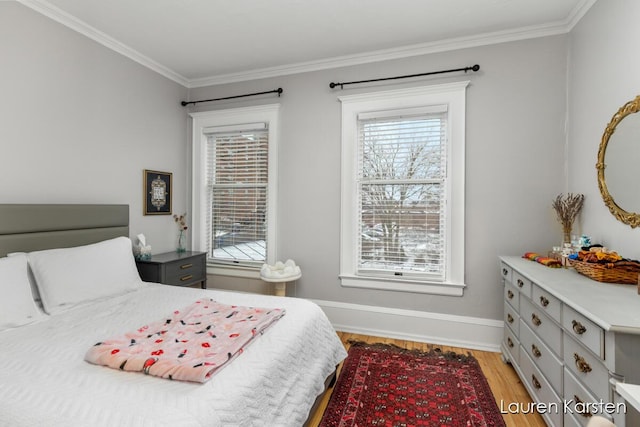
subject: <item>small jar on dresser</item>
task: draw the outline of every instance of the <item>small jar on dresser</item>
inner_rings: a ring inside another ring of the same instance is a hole
[[[150,259],[142,260],[136,260],[136,266],[143,281],[153,282],[178,286],[191,286],[198,283],[202,289],[206,289],[207,276],[206,273],[206,252],[178,252],[174,251],[153,255]]]
[[[504,292],[504,336],[501,348],[504,360],[513,366],[548,426],[585,427],[591,416],[596,414],[608,418],[619,427],[640,426],[640,414],[615,395],[615,385],[619,382],[640,383],[640,299],[635,286],[601,283],[590,279],[569,268],[550,268],[520,257],[499,257],[501,282]]]

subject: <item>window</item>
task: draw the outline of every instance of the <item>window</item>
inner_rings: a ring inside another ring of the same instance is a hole
[[[249,277],[256,276],[260,266],[273,258],[275,243],[276,160],[277,120],[278,105],[265,106],[197,113],[193,113],[193,194],[193,239],[195,249],[206,251],[211,273],[239,275]]]
[[[343,118],[342,140],[341,279],[343,286],[455,295],[461,295],[464,287],[464,129],[465,89],[468,82],[341,97]]]
[[[209,234],[207,241],[211,242],[208,250],[210,258],[217,261],[237,262],[242,261],[256,261],[264,264],[266,257],[266,242],[268,163],[268,133],[265,122],[253,125],[246,125],[237,130],[226,130],[222,127],[204,130],[207,137],[207,205],[211,207],[207,230]]]

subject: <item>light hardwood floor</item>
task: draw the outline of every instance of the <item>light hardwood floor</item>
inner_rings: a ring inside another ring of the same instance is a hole
[[[506,405],[511,402],[517,402],[525,405],[532,401],[517,375],[511,366],[502,362],[500,353],[466,349],[385,338],[338,332],[338,335],[347,349],[349,339],[371,343],[379,342],[392,344],[409,349],[418,349],[426,351],[436,346],[444,351],[452,351],[463,354],[471,353],[477,359],[499,406],[501,401]],[[545,427],[546,425],[541,416],[537,414],[503,414],[507,427]],[[311,418],[308,426],[313,427],[318,426],[329,400],[331,389],[325,393],[320,405]]]

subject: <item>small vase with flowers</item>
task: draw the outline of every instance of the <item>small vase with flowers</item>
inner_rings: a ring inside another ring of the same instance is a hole
[[[176,252],[178,253],[182,253],[186,252],[186,231],[188,227],[186,223],[186,213],[180,215],[174,215],[173,218],[177,225],[178,229],[178,238]]]

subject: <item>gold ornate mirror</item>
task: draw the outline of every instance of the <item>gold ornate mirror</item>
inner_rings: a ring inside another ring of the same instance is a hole
[[[640,94],[632,101],[626,103],[615,113],[605,129],[599,148],[596,167],[598,174],[598,185],[605,204],[617,219],[633,228],[640,226],[640,194],[637,189],[640,181],[640,114],[635,115],[640,109]]]

